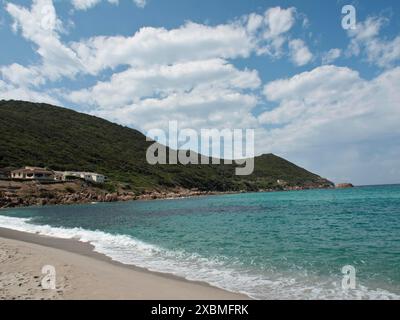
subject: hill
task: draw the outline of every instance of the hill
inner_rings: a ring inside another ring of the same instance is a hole
[[[211,191],[254,191],[262,189],[278,189],[283,187],[276,182],[279,178],[287,183],[286,188],[295,187],[301,188],[332,187],[332,183],[273,154],[263,155],[255,158],[255,172],[249,176],[235,176],[233,165],[149,165],[146,160],[146,150],[152,142],[148,142],[143,134],[136,130],[113,123],[97,117],[50,105],[18,101],[4,101],[0,102],[0,167],[19,167],[28,165],[46,167],[56,170],[94,171],[105,174],[115,183],[123,183],[127,189],[140,193],[146,190],[154,190],[176,188],[196,189]]]

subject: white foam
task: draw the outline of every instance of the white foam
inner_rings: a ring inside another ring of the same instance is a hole
[[[194,281],[203,281],[226,290],[243,293],[257,299],[400,299],[400,296],[385,290],[380,289],[372,290],[364,286],[358,286],[357,290],[343,291],[341,286],[332,279],[310,278],[310,276],[297,274],[296,277],[273,273],[268,275],[259,274],[246,268],[239,263],[231,262],[227,263],[225,258],[217,257],[209,259],[196,254],[183,251],[172,251],[138,240],[126,235],[114,235],[100,231],[92,231],[79,228],[63,228],[31,224],[31,219],[10,217],[0,215],[0,227],[48,236],[66,239],[73,239],[92,244],[97,252],[104,254],[116,261],[126,264],[139,266],[149,270],[172,274]]]

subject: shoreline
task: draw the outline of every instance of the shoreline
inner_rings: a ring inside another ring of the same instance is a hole
[[[203,191],[195,189],[173,188],[169,190],[160,190],[146,191],[141,194],[137,194],[131,191],[119,190],[112,192],[106,190],[99,185],[95,185],[82,181],[76,181],[49,183],[34,181],[27,181],[5,180],[0,180],[0,209],[19,208],[24,207],[54,205],[66,205],[96,203],[100,203],[123,202],[141,200],[153,200],[174,199],[221,194],[237,193],[237,191]]]
[[[83,300],[90,299],[101,300],[105,299],[118,300],[124,299],[135,300],[247,300],[251,298],[244,294],[230,292],[210,285],[204,282],[192,281],[170,274],[156,272],[135,266],[123,264],[114,260],[103,254],[93,251],[94,247],[90,244],[81,242],[77,240],[56,238],[4,228],[0,228],[0,261],[2,266],[0,274],[0,299],[62,299]],[[41,269],[44,265],[54,265],[57,273],[57,290],[44,290],[40,284],[42,278]]]
[[[35,207],[84,204],[97,203],[108,203],[138,201],[165,200],[181,199],[234,194],[250,193],[279,192],[298,191],[318,189],[332,189],[332,187],[320,186],[289,186],[281,188],[262,189],[256,190],[218,191],[202,191],[194,189],[175,188],[170,190],[156,191],[149,191],[141,195],[135,195],[130,192],[112,193],[108,193],[103,190],[88,186],[83,183],[71,182],[47,184],[36,183],[31,181],[20,182],[0,180],[0,209],[6,209],[30,207]],[[73,194],[68,192],[75,189]]]

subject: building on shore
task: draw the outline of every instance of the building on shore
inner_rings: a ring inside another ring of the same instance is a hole
[[[10,178],[14,180],[27,180],[50,181],[72,181],[77,179],[81,179],[87,181],[101,184],[105,183],[107,179],[104,175],[96,173],[90,172],[64,171],[55,171],[49,170],[45,168],[35,167],[31,167],[27,166],[20,169],[10,171],[8,175],[4,170],[0,170],[0,178]]]
[[[77,179],[82,179],[86,181],[103,184],[104,183],[105,183],[107,178],[104,175],[96,173],[90,172],[83,172],[67,171],[63,172],[59,171],[55,171],[55,180],[62,181],[69,181],[79,178]]]
[[[26,166],[26,167],[19,169],[11,171],[11,178],[17,180],[30,180],[49,181],[54,181],[54,173],[53,171],[38,167],[32,167]]]
[[[283,186],[287,186],[288,184],[285,180],[279,179],[278,178],[277,183],[278,185]]]

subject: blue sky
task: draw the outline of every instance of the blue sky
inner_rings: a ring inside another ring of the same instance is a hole
[[[169,120],[178,120],[182,128],[255,128],[257,153],[273,152],[336,182],[351,181],[357,184],[400,183],[400,146],[400,95],[397,91],[400,83],[400,2],[395,0],[324,1],[208,0],[197,1],[183,0],[36,0],[32,1],[2,0],[0,11],[0,99],[18,99],[53,103],[99,116],[146,132],[154,128],[166,128]],[[357,27],[353,30],[344,30],[341,25],[343,6],[350,4],[356,9]]]

